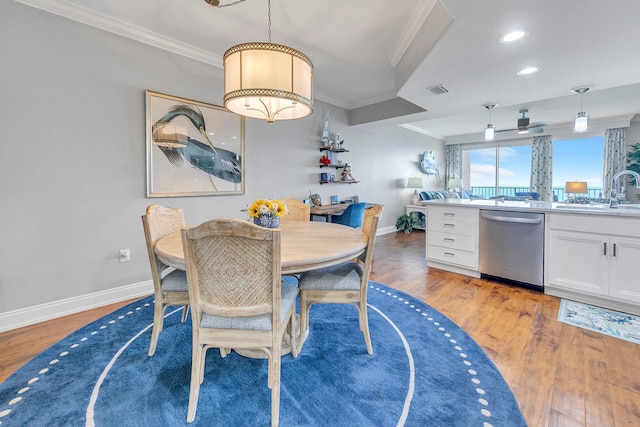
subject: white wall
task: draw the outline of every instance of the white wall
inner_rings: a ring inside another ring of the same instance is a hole
[[[407,176],[420,176],[418,153],[431,149],[444,161],[443,142],[398,127],[346,126],[348,111],[317,101],[314,114],[307,119],[272,124],[248,118],[246,125],[246,194],[240,196],[145,199],[145,89],[220,105],[223,96],[222,70],[14,2],[0,2],[0,54],[2,58],[0,190],[2,213],[0,224],[0,316],[33,306],[100,293],[151,280],[140,217],[150,202],[184,208],[189,226],[214,217],[247,217],[239,211],[258,197],[307,197],[310,191],[320,193],[325,204],[333,193],[343,198],[358,194],[361,200],[385,204],[381,228],[392,227],[413,192],[398,185]],[[332,131],[340,131],[349,152],[341,157],[352,164],[353,174],[361,183],[350,185],[319,185],[320,132],[326,112],[330,112]],[[131,263],[118,263],[118,249],[131,248]],[[433,177],[424,177],[427,189],[443,188]]]

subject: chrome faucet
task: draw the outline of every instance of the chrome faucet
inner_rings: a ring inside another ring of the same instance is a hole
[[[636,187],[640,189],[640,174],[630,170],[624,170],[615,174],[612,178],[611,185],[610,201],[609,208],[618,208],[618,203],[616,191],[616,180],[621,176],[626,175],[630,175],[634,177],[636,181]]]

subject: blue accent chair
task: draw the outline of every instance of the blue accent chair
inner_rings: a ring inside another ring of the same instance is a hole
[[[332,222],[349,226],[355,228],[361,227],[362,225],[366,203],[355,203],[349,205],[345,211],[340,215],[332,215]]]

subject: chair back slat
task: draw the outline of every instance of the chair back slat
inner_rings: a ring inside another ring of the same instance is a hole
[[[310,205],[302,202],[296,199],[288,198],[281,199],[281,201],[287,206],[288,214],[281,218],[282,221],[310,221]]]
[[[234,317],[257,315],[272,312],[274,308],[274,293],[279,292],[280,268],[280,230],[262,228],[246,221],[228,219],[208,221],[195,228],[182,230],[190,293],[197,289],[198,306],[203,312],[219,316]]]

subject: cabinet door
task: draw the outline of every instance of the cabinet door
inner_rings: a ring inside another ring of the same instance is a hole
[[[550,241],[548,246],[550,254],[546,259],[549,264],[549,283],[555,286],[594,294],[609,295],[609,254],[612,248],[609,242],[609,236],[597,234],[557,231],[552,230],[549,234]]]
[[[630,301],[640,302],[640,270],[639,266],[640,256],[640,239],[636,238],[616,237],[611,238],[612,245],[610,269],[611,286],[610,287],[610,296]]]

